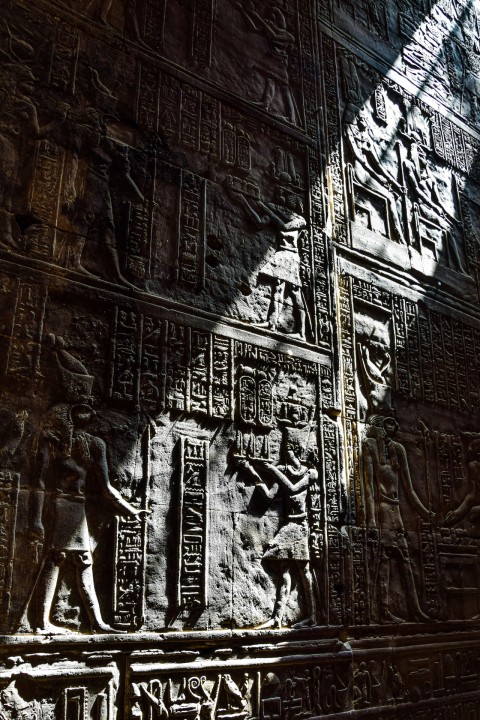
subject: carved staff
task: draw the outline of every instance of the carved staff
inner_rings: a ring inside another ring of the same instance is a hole
[[[404,167],[404,161],[401,143],[397,142],[397,147],[399,159],[400,179],[400,184],[403,190],[402,197],[403,216],[405,221],[406,236],[409,255],[411,259],[412,234],[410,223],[408,217],[408,200],[406,190]]]

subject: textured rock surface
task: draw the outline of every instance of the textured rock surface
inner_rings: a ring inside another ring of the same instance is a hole
[[[0,25],[0,510],[0,718],[91,720],[178,718],[182,720],[291,720],[323,715],[475,720],[480,712],[480,329],[479,296],[480,4],[475,0],[286,0],[255,2],[227,0],[5,0]]]

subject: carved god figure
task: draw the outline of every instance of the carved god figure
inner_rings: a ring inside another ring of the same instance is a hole
[[[115,632],[102,618],[93,578],[91,544],[86,509],[86,488],[88,476],[94,476],[100,485],[103,494],[123,515],[136,516],[143,512],[130,505],[110,483],[105,442],[84,430],[93,416],[93,409],[85,404],[70,405],[60,404],[53,407],[39,436],[35,480],[33,493],[32,531],[37,537],[44,538],[43,512],[45,500],[52,502],[53,519],[50,534],[47,538],[45,556],[38,573],[35,591],[38,595],[40,603],[40,617],[37,623],[37,632],[45,634],[64,634],[67,630],[52,623],[50,618],[61,566],[68,559],[75,564],[78,590],[93,628],[102,632]]]
[[[378,144],[369,125],[370,119],[366,110],[362,108],[358,110],[356,117],[352,116],[350,112],[345,115],[346,132],[345,133],[352,160],[353,179],[366,189],[384,200],[389,214],[393,233],[393,239],[402,244],[406,244],[404,233],[397,208],[395,193],[402,196],[403,190],[401,185],[381,160],[377,148]]]
[[[379,607],[380,619],[385,622],[401,623],[405,621],[391,613],[390,588],[393,579],[391,570],[394,562],[397,562],[400,569],[398,579],[403,585],[404,596],[410,611],[417,620],[427,621],[428,617],[420,607],[416,590],[400,505],[399,490],[401,485],[412,504],[423,517],[429,519],[431,514],[423,504],[413,488],[405,448],[393,438],[398,426],[397,422],[391,417],[374,416],[369,419],[366,437],[363,443],[363,460],[365,489],[366,521],[367,527],[378,532],[378,548],[372,585],[377,595]]]

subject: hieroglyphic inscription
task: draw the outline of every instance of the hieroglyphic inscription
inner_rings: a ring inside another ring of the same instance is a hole
[[[146,179],[143,189],[143,201],[139,203],[127,203],[126,254],[126,270],[137,280],[145,280],[151,275],[152,236],[153,226],[155,217],[154,210],[155,182],[157,169],[155,160],[146,163],[145,172]]]
[[[194,0],[192,12],[192,45],[191,56],[196,65],[203,67],[209,67],[211,63],[212,44],[213,24],[215,4],[214,0]]]
[[[120,399],[151,408],[160,407],[204,414],[218,418],[232,418],[233,366],[231,341],[218,335],[194,330],[188,327],[140,313],[116,309],[113,326],[114,341],[112,355],[110,395],[114,399]]]
[[[179,551],[177,591],[177,600],[180,608],[190,610],[205,606],[207,602],[208,554],[208,474],[209,452],[208,441],[182,437],[180,441],[181,462],[180,473],[179,541],[178,545]]]
[[[206,182],[197,176],[184,170],[181,176],[181,191],[179,229],[177,261],[177,275],[179,284],[199,290],[203,287],[205,268],[204,264],[205,256],[205,220]],[[197,118],[198,109],[193,111],[195,122]]]
[[[335,239],[342,243],[347,243],[347,233],[345,223],[345,215],[341,155],[340,127],[338,113],[338,78],[337,61],[335,53],[335,45],[331,39],[324,34],[322,41],[324,68],[324,81],[326,102],[325,106],[328,148],[328,157],[327,178],[329,193],[332,198],[329,210],[327,229],[334,232]]]
[[[51,54],[48,81],[52,88],[63,93],[74,95],[80,40],[80,34],[78,30],[65,21],[59,21],[56,17],[56,35]]]
[[[116,308],[115,314],[113,335],[114,339],[112,364],[111,393],[112,398],[130,401],[137,401],[138,395],[138,351],[140,335],[141,320],[135,312]]]
[[[6,375],[33,378],[39,375],[40,369],[41,344],[43,332],[43,325],[48,292],[46,287],[18,281],[10,340],[6,365]]]
[[[145,530],[144,522],[133,519],[125,519],[117,517],[115,531],[116,542],[115,547],[115,577],[113,599],[114,624],[121,629],[138,629],[142,623],[144,615],[143,600],[144,578]]]
[[[165,35],[165,27],[166,13],[168,0],[147,0],[144,4],[144,24],[143,37],[147,43],[158,50],[163,50]]]
[[[138,70],[138,75],[137,86],[138,90],[136,112],[137,118],[137,122],[146,129],[155,132],[158,128],[158,116],[160,75],[158,69],[145,63],[140,63]]]
[[[147,521],[144,513],[140,516],[126,518],[117,516],[115,526],[115,552],[113,606],[114,624],[122,629],[136,630],[143,624],[145,617],[145,584],[147,533]],[[148,511],[148,499],[151,477],[151,447],[152,425],[149,421],[139,440],[138,456],[141,462],[138,478],[135,478],[136,492],[133,499],[136,509]]]
[[[0,628],[5,631],[9,612],[13,565],[15,546],[15,534],[17,515],[17,506],[20,478],[20,474],[7,470],[0,470],[0,511],[1,515],[0,532],[0,598]]]
[[[34,256],[46,260],[53,260],[55,255],[56,228],[61,197],[62,180],[64,165],[64,151],[52,142],[45,140],[39,140],[36,147],[35,168],[29,200],[31,210],[43,223],[34,225],[30,230],[26,241],[28,251]]]

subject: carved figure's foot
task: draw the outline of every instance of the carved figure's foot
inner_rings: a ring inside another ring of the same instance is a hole
[[[13,240],[12,236],[8,235],[4,235],[0,241],[0,248],[19,253],[21,249],[17,243]]]
[[[124,634],[127,632],[122,630],[118,630],[103,622],[97,622],[96,626],[94,630],[98,633],[113,634]]]
[[[291,627],[294,629],[299,629],[308,627],[312,627],[316,626],[316,619],[313,617],[308,617],[296,623]]]
[[[254,627],[255,630],[274,628],[280,629],[281,628],[281,624],[279,620],[278,619],[273,617],[261,624]]]
[[[72,271],[77,272],[92,278],[98,279],[99,276],[92,273],[85,268],[80,264],[81,263],[77,264],[71,268]]]
[[[63,627],[55,625],[51,623],[46,623],[41,627],[37,627],[35,632],[38,634],[49,635],[69,635],[74,634],[73,631]]]
[[[138,290],[139,288],[135,285],[127,280],[124,276],[120,274],[118,278],[119,282],[124,286],[130,289],[139,291]]]
[[[380,619],[381,622],[386,623],[390,623],[401,624],[405,623],[405,620],[396,616],[388,610],[384,609],[381,614]]]
[[[419,622],[430,622],[430,617],[420,609],[417,609],[415,613],[416,619]]]

